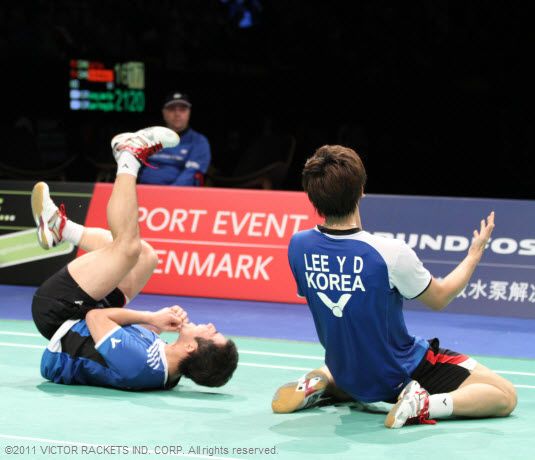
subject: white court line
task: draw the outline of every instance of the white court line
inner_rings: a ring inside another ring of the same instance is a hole
[[[28,333],[9,331],[0,331],[0,335],[6,335],[34,337],[43,337],[39,334],[35,333]]]
[[[531,385],[515,384],[514,386],[518,388],[522,388],[535,389],[535,386]]]
[[[520,375],[529,376],[535,376],[535,373],[526,372],[514,371],[495,370],[493,371],[500,374]]]
[[[273,365],[254,363],[249,363],[239,362],[239,365],[252,367],[267,368],[291,370],[307,371],[312,369],[308,368],[291,366]],[[44,349],[47,347],[40,345],[35,345],[6,342],[0,342],[0,346],[25,348]],[[301,357],[305,357],[307,355],[296,355],[276,353],[262,352],[247,351],[248,354],[255,354],[269,356]],[[501,374],[519,375],[535,377],[535,373],[514,371],[495,370],[494,372]],[[310,356],[306,359],[322,359],[324,358]],[[523,386],[515,385],[524,388],[532,388],[529,386]],[[243,354],[243,351],[239,352]]]
[[[29,348],[40,349],[44,349],[47,347],[39,345],[22,344],[6,342],[0,342],[0,346],[12,347]]]
[[[250,248],[282,249],[287,250],[288,245],[261,244],[249,243],[240,243],[228,242],[212,241],[190,240],[171,239],[163,238],[143,238],[148,242],[158,242],[180,244],[194,245],[217,246],[245,247]]]
[[[265,356],[271,356],[280,357],[295,358],[313,360],[319,360],[323,361],[325,357],[321,356],[302,355],[296,354],[277,353],[267,352],[262,352],[246,350],[239,349],[239,353],[242,354],[258,355]]]
[[[51,444],[58,444],[63,445],[93,447],[93,448],[102,447],[111,447],[123,444],[100,444],[88,443],[77,441],[71,441],[59,440],[44,438],[21,436],[0,433],[0,438],[18,441],[32,441]],[[232,457],[222,457],[205,455],[195,454],[171,454],[158,454],[158,456],[166,457],[166,456],[204,459],[227,460],[243,460]],[[156,455],[155,450],[149,450],[148,453],[152,455]]]
[[[325,358],[322,356],[317,356],[296,354],[278,353],[268,352],[264,352],[245,350],[239,349],[240,354],[245,354],[258,355],[269,356],[282,357],[303,359],[312,360],[322,360]],[[12,331],[0,331],[0,335],[24,336],[27,337],[43,337],[39,334],[35,333],[27,333]]]
[[[310,369],[308,366],[307,368],[301,367],[290,366],[274,365],[260,364],[254,363],[248,363],[240,362],[237,364],[244,366],[266,368],[281,369],[292,370],[309,371]],[[28,348],[39,349],[43,350],[47,347],[39,345],[20,344],[5,342],[0,342],[0,346],[24,348]]]
[[[321,356],[295,354],[266,352],[247,350],[240,349],[238,353],[246,355],[271,356],[278,357],[302,359],[313,360],[322,360],[325,358]],[[0,335],[6,335],[34,337],[43,337],[39,334],[35,333],[27,333],[11,331],[0,331]],[[499,374],[531,376],[535,377],[535,373],[529,372],[498,370],[493,371]],[[0,345],[4,346],[8,346],[32,348],[45,348],[44,346],[20,344],[4,342],[0,342]],[[285,368],[300,370],[303,368],[298,368],[284,366],[275,368],[287,369]]]
[[[262,368],[281,369],[290,370],[311,371],[310,367],[305,368],[303,367],[288,366],[274,365],[261,364],[253,363],[238,362],[238,365],[242,366],[255,367]]]

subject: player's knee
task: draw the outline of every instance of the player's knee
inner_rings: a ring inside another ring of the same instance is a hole
[[[126,257],[134,262],[138,260],[141,254],[142,250],[142,246],[140,238],[135,238],[123,239],[117,238],[114,243],[116,244],[120,251],[122,255]]]
[[[502,416],[507,416],[511,414],[516,407],[517,403],[517,393],[515,388],[513,384],[508,381],[504,383],[502,390],[504,393],[504,404],[502,409],[499,415]]]
[[[148,267],[152,270],[153,270],[157,267],[158,263],[158,257],[155,251],[151,245],[145,241],[142,241],[142,255]]]
[[[512,413],[516,406],[517,402],[517,398],[516,391],[513,385],[508,382],[501,382],[499,388],[501,392],[500,398],[496,403],[496,411],[495,415],[499,417],[504,417],[508,416]]]

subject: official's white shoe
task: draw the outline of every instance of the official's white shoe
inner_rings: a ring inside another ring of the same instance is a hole
[[[177,133],[170,129],[164,127],[156,126],[143,129],[133,133],[122,133],[113,137],[111,144],[115,159],[118,160],[122,152],[127,151],[131,153],[143,164],[147,165],[147,158],[164,148],[174,147],[179,144],[180,139]]]
[[[419,383],[413,380],[407,384],[400,394],[397,402],[388,413],[384,423],[387,428],[400,428],[405,425],[412,424],[435,424],[437,421],[429,419],[429,393],[419,385]]]
[[[48,185],[44,182],[39,182],[33,187],[31,198],[32,213],[37,227],[37,231],[38,241],[41,247],[45,249],[49,249],[59,244],[63,241],[62,237],[67,218],[65,213],[65,209],[63,204],[58,208],[50,197]]]

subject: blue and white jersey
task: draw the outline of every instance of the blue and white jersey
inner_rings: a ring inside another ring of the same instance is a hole
[[[130,390],[143,389],[164,388],[168,377],[168,367],[165,352],[165,342],[155,333],[138,325],[118,326],[112,330],[96,344],[93,341],[85,320],[69,320],[63,324],[52,338],[42,357],[41,364],[41,373],[43,377],[56,383],[104,386]]]
[[[306,298],[313,317],[319,339],[325,350],[325,361],[334,378],[336,385],[355,398],[363,402],[388,401],[395,399],[425,354],[429,346],[427,341],[408,333],[402,312],[403,298],[411,299],[420,295],[430,283],[432,278],[412,249],[404,241],[376,236],[364,231],[326,233],[316,228],[297,233],[292,237],[288,251],[290,266],[297,284],[299,295]]]
[[[165,148],[153,155],[147,161],[157,169],[147,167],[143,168],[140,175],[140,183],[151,184],[189,186],[200,185],[196,183],[196,175],[199,171],[204,175],[207,171],[211,161],[211,152],[209,143],[206,137],[190,128],[180,134],[180,143],[176,146],[172,148]]]

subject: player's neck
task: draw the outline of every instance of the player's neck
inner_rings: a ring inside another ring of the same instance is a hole
[[[180,362],[187,357],[187,353],[179,346],[175,342],[170,344],[166,344],[165,349],[165,353],[168,365],[168,369],[171,374],[177,371],[179,366]]]
[[[350,215],[343,218],[327,218],[322,226],[328,229],[339,230],[345,230],[358,228],[361,229],[362,225],[359,211],[358,206],[354,213]]]

